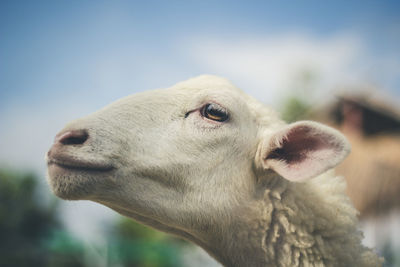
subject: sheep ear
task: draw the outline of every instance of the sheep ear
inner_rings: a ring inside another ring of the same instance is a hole
[[[331,128],[315,122],[307,121],[300,121],[287,126],[282,130],[277,132],[265,140],[259,151],[261,158],[261,163],[264,168],[273,170],[284,178],[291,181],[303,181],[312,178],[337,165],[347,156],[350,151],[350,145],[342,134]]]

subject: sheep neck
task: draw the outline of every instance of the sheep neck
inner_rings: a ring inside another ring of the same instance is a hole
[[[284,182],[280,179],[274,178],[268,181],[268,185],[263,194],[256,193],[255,200],[238,209],[230,224],[228,229],[220,229],[221,236],[214,237],[204,248],[225,266],[339,266],[343,266],[350,263],[354,266],[377,266],[362,263],[369,256],[366,248],[360,245],[362,235],[356,228],[356,214],[349,201],[343,194],[336,194],[344,189],[343,184],[335,178],[331,186],[318,186],[318,182],[313,181],[305,184]],[[335,194],[328,198],[326,194]]]

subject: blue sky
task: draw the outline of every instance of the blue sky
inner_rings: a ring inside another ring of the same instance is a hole
[[[0,165],[30,168],[44,176],[45,170],[44,154],[51,144],[54,136],[68,121],[85,115],[125,95],[149,89],[169,86],[179,81],[203,73],[223,75],[249,93],[266,103],[276,106],[283,94],[289,93],[299,74],[304,69],[318,73],[317,96],[330,96],[340,88],[365,88],[374,87],[388,99],[397,104],[400,98],[400,1],[171,1],[14,1],[1,0],[0,8]]]
[[[399,57],[400,33],[399,1],[312,1],[291,3],[283,1],[1,1],[0,6],[0,54],[2,63],[0,67],[1,104],[3,108],[23,100],[30,104],[43,105],[43,100],[61,97],[69,98],[90,96],[94,93],[101,98],[118,97],[133,91],[168,85],[182,79],[204,72],[210,72],[209,68],[195,62],[188,54],[184,44],[200,36],[220,40],[229,40],[233,43],[244,38],[252,39],[290,33],[301,33],[322,39],[342,34],[355,35],[360,38],[371,57],[386,55]],[[102,64],[109,64],[115,75],[106,89],[99,88],[98,79],[99,72],[92,71]],[[399,85],[399,80],[382,80],[393,93]]]

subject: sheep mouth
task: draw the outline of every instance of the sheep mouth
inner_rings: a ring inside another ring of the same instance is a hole
[[[65,160],[64,158],[63,160],[51,158],[47,160],[47,165],[49,169],[55,167],[61,168],[61,169],[74,171],[95,172],[109,172],[115,169],[115,167],[109,164],[107,164],[99,162],[91,162],[81,161],[73,159]]]
[[[105,161],[94,161],[80,160],[76,158],[63,155],[63,156],[54,157],[52,156],[47,158],[47,170],[48,168],[47,176],[49,184],[54,194],[63,199],[70,200],[88,199],[98,192],[99,188],[105,184],[109,185],[110,178],[114,177],[116,168]]]

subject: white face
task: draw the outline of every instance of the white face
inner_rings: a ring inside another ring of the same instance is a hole
[[[219,225],[222,232],[225,228],[223,223],[229,223],[234,214],[242,217],[243,211],[248,211],[266,188],[262,180],[279,177],[290,182],[301,182],[317,176],[340,163],[349,152],[350,147],[343,135],[335,130],[317,123],[304,121],[286,125],[280,121],[276,114],[242,92],[224,79],[212,76],[201,76],[178,84],[168,89],[150,91],[124,98],[93,114],[68,124],[56,137],[55,142],[47,154],[49,182],[55,194],[64,199],[89,199],[106,205],[121,213],[153,227],[183,236],[201,244],[196,235]]]
[[[243,93],[224,80],[213,77],[210,82],[183,82],[169,89],[155,90],[126,97],[93,114],[68,124],[56,138],[55,143],[48,153],[48,164],[49,182],[55,194],[64,199],[90,199],[104,204],[116,210],[149,224],[155,224],[160,221],[169,226],[191,224],[187,220],[193,220],[193,212],[198,212],[204,216],[216,210],[228,209],[242,198],[246,198],[252,189],[252,182],[248,175],[251,171],[257,147],[258,126]]]

